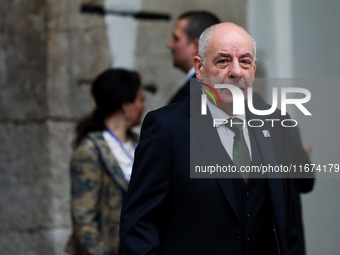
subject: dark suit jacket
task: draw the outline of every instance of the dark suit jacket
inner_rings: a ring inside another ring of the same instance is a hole
[[[220,144],[218,148],[213,148],[205,141],[219,139],[216,130],[212,128],[209,134],[201,133],[199,126],[208,123],[212,126],[212,118],[208,115],[203,117],[199,114],[190,113],[189,97],[180,102],[149,113],[146,117],[143,124],[140,143],[136,150],[134,167],[127,197],[122,211],[120,236],[121,240],[121,254],[190,254],[197,255],[218,254],[239,255],[243,253],[239,248],[239,241],[235,235],[240,228],[240,213],[234,192],[231,179],[198,179],[190,178],[190,142],[201,147],[201,154],[207,159],[206,166],[216,161],[221,165],[234,164]],[[269,179],[268,184],[274,215],[277,241],[281,255],[290,255],[297,254],[298,241],[293,204],[290,200],[291,184],[287,179]],[[271,137],[265,139],[260,129],[254,131],[254,136],[250,138],[258,145],[264,163],[275,165],[284,164],[288,161],[289,151],[286,145],[286,139],[289,134],[282,127],[270,128],[268,125],[264,128],[270,130]],[[198,139],[190,141],[190,132],[195,132]],[[276,112],[274,118],[282,119]],[[253,117],[248,111],[248,117]],[[267,240],[270,244],[274,240]]]
[[[175,103],[178,102],[187,97],[190,96],[190,79],[178,90],[178,91],[175,95],[170,101],[169,104]],[[194,74],[191,78],[196,78],[196,74]]]
[[[304,173],[302,178],[294,178],[292,181],[293,185],[293,195],[295,203],[297,217],[299,225],[300,243],[300,255],[305,255],[305,246],[303,225],[302,210],[302,205],[301,200],[300,193],[304,193],[311,192],[313,189],[315,180],[315,176],[313,172],[308,173]],[[291,129],[291,137],[290,141],[292,150],[292,164],[298,166],[312,163],[311,162],[307,154],[302,145],[302,142],[298,126]],[[258,93],[254,92],[253,97],[254,102],[265,103],[262,97]]]

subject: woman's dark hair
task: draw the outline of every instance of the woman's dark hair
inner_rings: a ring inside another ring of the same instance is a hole
[[[120,110],[124,102],[133,102],[136,98],[138,90],[141,84],[139,75],[137,72],[120,69],[108,69],[97,77],[92,84],[91,92],[94,98],[96,105],[96,109],[88,116],[79,121],[76,127],[77,136],[75,140],[75,146],[78,146],[84,137],[90,132],[104,130],[105,126],[104,121],[106,117]]]

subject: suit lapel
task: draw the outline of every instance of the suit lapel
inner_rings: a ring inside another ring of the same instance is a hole
[[[247,115],[246,116],[248,121],[251,119],[261,119],[264,123],[265,124],[261,127],[252,127],[248,126],[250,137],[251,135],[251,142],[256,142],[257,145],[262,159],[262,163],[265,165],[277,166],[276,156],[275,155],[273,142],[271,137],[265,137],[263,131],[268,131],[270,135],[270,122],[266,121],[264,117],[255,115],[250,112],[246,106],[246,111]],[[252,150],[257,147],[256,146],[252,146]]]
[[[235,165],[231,159],[221,143],[216,128],[213,128],[212,124],[213,122],[209,110],[206,116],[202,116],[199,111],[195,111],[201,109],[197,97],[191,99],[190,106],[191,106],[190,117],[190,122],[191,130],[190,139],[197,139],[205,156],[207,160],[207,165],[218,165],[222,166]],[[233,182],[231,178],[216,178],[218,184],[222,190],[224,195],[228,201],[239,221],[241,222],[241,218],[237,204]]]
[[[234,164],[221,143],[217,132],[215,128],[212,128],[212,118],[208,110],[206,117],[200,114],[200,94],[192,93],[189,112],[190,118],[191,132],[195,133],[190,135],[190,139],[195,136],[198,139],[205,156],[208,162],[207,165],[213,165],[218,164],[223,166],[234,165]],[[266,121],[264,117],[255,115],[251,113],[246,104],[246,113],[247,120],[254,119],[261,119],[264,123],[263,127],[248,127],[251,143],[255,146],[252,146],[252,155],[256,155],[260,156],[261,164],[267,166],[276,166],[278,165],[275,154],[274,146],[272,138],[264,133],[271,131],[270,122]],[[274,213],[276,219],[285,219],[285,214],[284,189],[281,173],[267,173],[268,181],[268,185]],[[234,190],[232,179],[228,178],[224,179],[220,178],[216,178],[217,181],[238,219],[241,223],[241,220]],[[278,232],[282,234],[284,229],[285,220],[275,221]],[[254,158],[252,163],[256,163],[260,159]],[[259,150],[255,152],[256,148]]]
[[[265,135],[263,131],[268,131],[270,136],[271,130],[271,122],[265,121],[265,117],[261,116],[255,115],[251,113],[246,105],[247,120],[254,119],[261,119],[264,123],[263,127],[248,127],[250,131],[251,141],[256,142],[262,159],[262,165],[267,166],[278,166],[275,153],[273,141],[271,137],[267,135]],[[267,173],[266,175],[272,204],[275,217],[275,223],[279,233],[283,233],[284,229],[285,220],[285,211],[284,190],[282,176],[280,172]],[[256,146],[251,146],[253,150]],[[284,219],[282,220],[276,220],[276,219]]]
[[[96,133],[88,135],[95,145],[99,151],[102,161],[106,169],[110,175],[122,189],[126,192],[127,192],[128,187],[128,183],[125,179],[124,175],[117,161],[113,155],[111,150],[107,144],[104,138],[100,132],[96,132]]]

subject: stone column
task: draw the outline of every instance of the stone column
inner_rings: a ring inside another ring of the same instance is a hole
[[[0,6],[0,210],[0,254],[23,254],[30,255],[62,254],[70,232],[69,198],[70,194],[69,165],[75,120],[91,110],[91,99],[89,93],[89,83],[83,80],[91,80],[100,72],[110,66],[110,57],[106,27],[103,17],[81,14],[79,10],[82,1],[51,0],[47,1],[38,0],[24,1],[19,0],[11,1],[2,0]],[[104,4],[100,1],[92,0],[93,4]]]

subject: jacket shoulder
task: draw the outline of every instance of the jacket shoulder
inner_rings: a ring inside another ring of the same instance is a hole
[[[71,163],[73,164],[76,162],[83,162],[84,160],[89,161],[98,161],[100,154],[100,152],[97,147],[95,143],[95,141],[99,141],[103,139],[104,139],[101,133],[102,132],[91,132],[84,138],[80,144],[73,153]]]
[[[170,105],[167,105],[156,110],[152,111],[149,112],[146,116],[146,118],[155,118],[167,124],[173,123],[179,121],[179,120],[184,118],[189,115],[188,114],[190,105],[190,97],[188,97],[178,102],[174,103]]]

